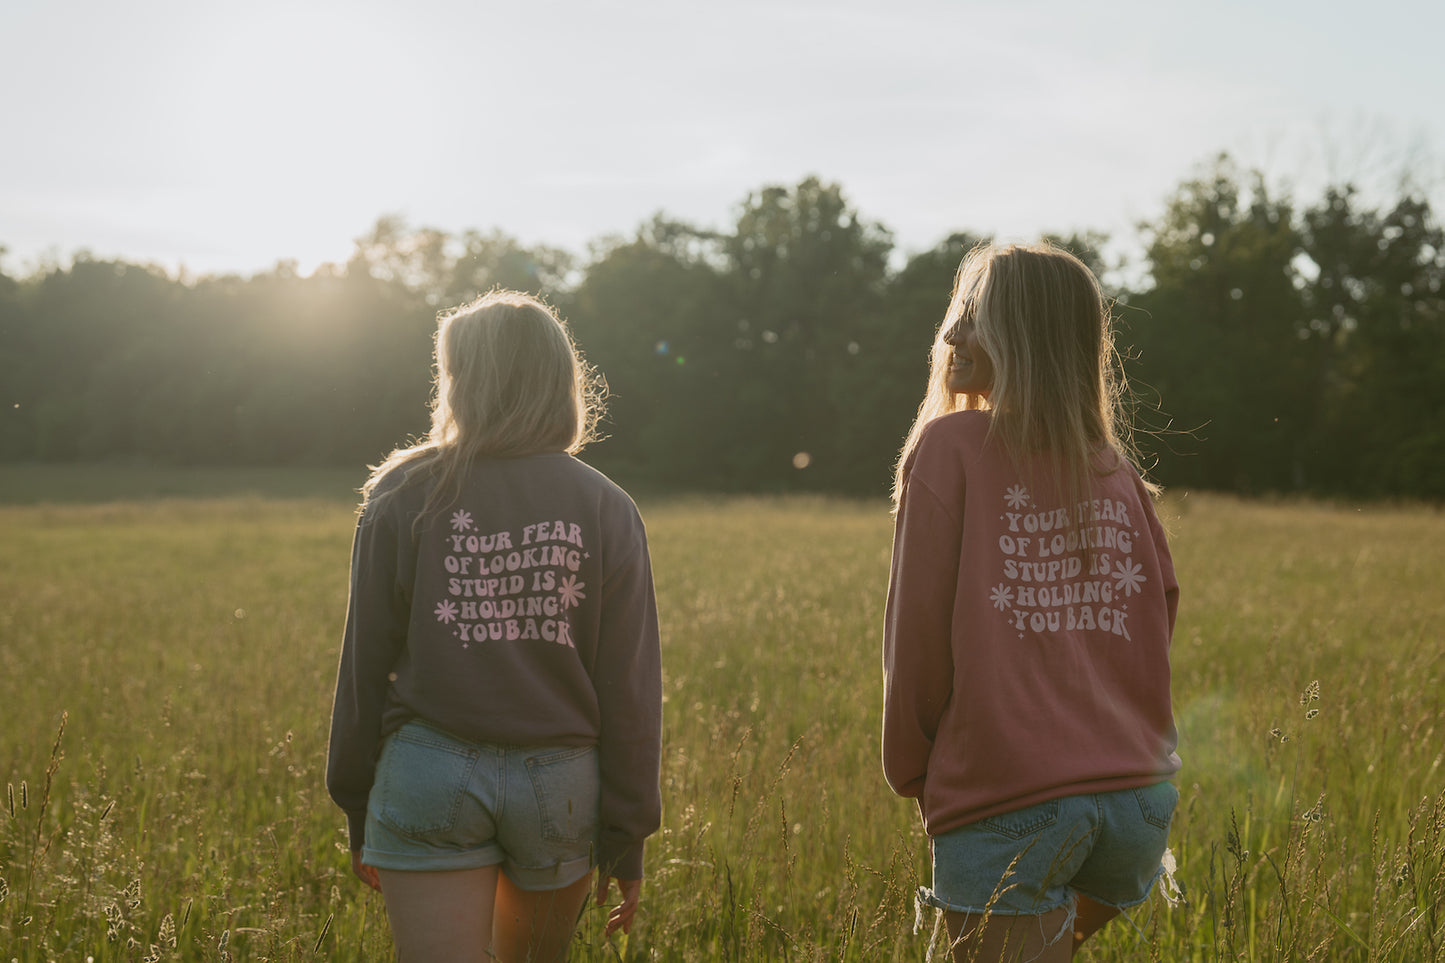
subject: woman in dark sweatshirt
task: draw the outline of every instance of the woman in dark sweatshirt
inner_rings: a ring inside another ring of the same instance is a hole
[[[589,891],[594,866],[599,904],[615,879],[624,899],[610,914],[605,931],[630,930],[641,887],[644,840],[660,823],[661,691],[657,618],[645,529],[633,501],[611,481],[572,456],[592,437],[600,400],[596,381],[553,311],[525,294],[497,290],[442,317],[436,337],[437,390],[427,439],[394,452],[367,481],[352,554],[350,596],[331,726],[327,784],[348,818],[354,872],[383,895],[401,961],[561,959]]]

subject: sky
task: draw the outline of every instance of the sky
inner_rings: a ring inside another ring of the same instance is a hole
[[[1353,179],[1388,200],[1406,172],[1445,210],[1445,72],[1440,67],[1445,5],[1434,0],[1258,0],[1071,2],[1060,0],[727,0],[372,1],[0,0],[0,267],[15,275],[86,252],[190,273],[254,273],[291,259],[306,274],[325,261],[341,262],[382,214],[453,233],[474,229],[585,253],[590,241],[631,234],[658,211],[703,227],[727,229],[750,191],[815,175],[838,184],[861,217],[891,228],[901,255],[928,249],[956,230],[1015,238],[1095,229],[1125,240],[1161,211],[1171,191],[1223,151],[1306,201],[1325,183]]]

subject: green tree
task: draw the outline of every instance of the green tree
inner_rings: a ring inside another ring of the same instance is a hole
[[[119,262],[95,260],[82,251],[68,268],[57,268],[25,286],[23,318],[33,383],[41,389],[34,398],[33,453],[45,460],[116,457],[133,452],[138,441],[134,417],[138,397],[165,371],[155,347],[164,344],[175,325],[179,293],[174,282],[157,270]]]
[[[749,361],[740,372],[726,468],[769,487],[870,491],[886,490],[889,451],[896,446],[892,420],[878,412],[874,362],[892,338],[884,301],[892,236],[882,225],[864,220],[849,206],[840,187],[811,176],[792,188],[771,185],[751,194],[742,205],[734,233],[724,244],[739,349]]]
[[[450,277],[446,300],[448,306],[464,303],[497,286],[536,295],[554,303],[568,292],[575,261],[571,254],[561,249],[546,246],[526,247],[510,236],[495,230],[485,234],[469,229],[460,238],[459,249],[450,263]]]
[[[33,457],[34,453],[34,432],[33,413],[39,394],[39,384],[31,361],[34,355],[33,330],[26,316],[26,309],[21,298],[21,284],[0,269],[0,461]],[[3,264],[4,248],[0,246],[0,264]]]
[[[252,278],[243,292],[242,312],[252,319],[250,343],[244,351],[244,388],[236,413],[239,448],[258,458],[287,463],[352,463],[375,460],[394,444],[425,428],[425,401],[429,388],[430,348],[435,312],[422,294],[400,283],[349,272],[303,279],[276,273]]]
[[[1314,379],[1313,354],[1302,350],[1300,332],[1305,313],[1293,263],[1300,248],[1290,200],[1272,198],[1258,174],[1246,179],[1227,157],[1221,157],[1209,172],[1180,186],[1157,223],[1143,225],[1151,287],[1130,300],[1128,337],[1138,349],[1137,375],[1160,395],[1173,424],[1155,445],[1163,482],[1239,491],[1291,490],[1303,484],[1309,446],[1317,436],[1315,402],[1308,390]]]
[[[671,486],[724,489],[737,481],[718,477],[722,439],[731,432],[733,387],[739,372],[740,336],[732,324],[718,252],[718,236],[660,216],[641,227],[632,240],[616,240],[597,246],[581,283],[566,301],[568,320],[587,358],[605,375],[609,388],[607,440],[588,453],[601,467],[622,477]]]
[[[1318,487],[1355,494],[1409,494],[1440,498],[1445,492],[1445,237],[1425,200],[1406,196],[1385,212],[1361,207],[1354,187],[1331,187],[1303,216],[1304,251],[1316,275],[1304,290],[1309,322],[1300,333],[1324,359],[1314,395],[1322,400],[1325,420],[1316,450],[1316,476],[1329,482]]]
[[[430,305],[441,308],[453,307],[499,286],[554,300],[567,291],[575,263],[567,251],[547,246],[527,247],[501,231],[466,230],[459,238],[435,228],[412,228],[397,214],[379,217],[370,232],[358,239],[345,271],[349,275],[365,275],[377,281],[394,283],[425,298]]]
[[[448,250],[451,240],[448,234],[435,228],[411,228],[400,215],[384,215],[378,219],[369,233],[357,239],[346,269],[348,275],[363,274],[379,281],[394,283],[428,297],[433,304],[440,302],[451,288],[453,259]]]

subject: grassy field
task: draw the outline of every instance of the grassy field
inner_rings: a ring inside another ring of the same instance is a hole
[[[340,476],[225,484],[194,474],[157,489],[136,478],[117,486],[130,500],[88,504],[96,479],[0,471],[0,591],[0,958],[18,960],[387,960],[391,954],[381,900],[349,876],[342,820],[322,787],[326,730],[345,595],[352,511]],[[1193,495],[1165,503],[1185,598],[1174,648],[1176,710],[1182,734],[1181,804],[1171,839],[1186,902],[1172,907],[1158,899],[1130,926],[1115,923],[1082,956],[1090,960],[1435,960],[1445,956],[1445,686],[1440,627],[1445,623],[1445,518],[1438,511],[1255,503]],[[924,960],[929,919],[915,936],[913,890],[927,879],[926,846],[913,807],[889,794],[879,772],[879,630],[891,532],[886,504],[818,500],[646,502],[663,624],[666,706],[663,830],[650,845],[642,917],[625,945],[599,939],[600,911],[588,911],[575,960]]]

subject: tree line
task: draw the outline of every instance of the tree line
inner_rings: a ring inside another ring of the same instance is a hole
[[[891,231],[852,208],[840,186],[811,177],[793,186],[766,186],[747,195],[730,230],[715,232],[658,214],[628,237],[598,239],[585,256],[477,230],[455,235],[382,217],[344,265],[325,265],[306,277],[285,261],[261,275],[181,279],[154,267],[76,255],[70,263],[0,280],[0,461],[138,460],[175,465],[374,464],[395,444],[425,430],[435,314],[498,285],[538,293],[556,306],[610,386],[608,437],[584,457],[631,486],[698,491],[817,491],[878,496],[888,490],[891,464],[923,391],[929,348],[961,256],[984,237],[961,231],[906,259],[897,258]],[[1110,288],[1147,467],[1164,485],[1232,491],[1437,499],[1445,496],[1445,240],[1426,199],[1405,190],[1393,204],[1371,204],[1345,183],[1306,203],[1272,193],[1261,176],[1222,158],[1175,190],[1157,221],[1140,225],[1140,264],[1105,265],[1096,233],[1054,238],[1104,275],[1136,279]]]

